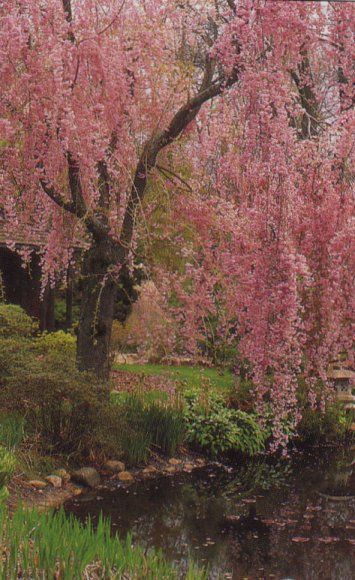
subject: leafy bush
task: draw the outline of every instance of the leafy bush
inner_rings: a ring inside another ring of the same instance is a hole
[[[65,580],[84,578],[124,578],[171,579],[180,577],[179,571],[166,562],[160,552],[147,551],[137,546],[133,546],[130,534],[125,540],[120,540],[117,535],[112,535],[109,521],[100,517],[95,529],[91,521],[84,525],[72,516],[67,517],[63,510],[53,513],[40,513],[18,508],[10,519],[5,509],[0,507],[0,543],[3,553],[0,562],[0,574],[2,578],[15,578],[21,569],[21,577],[32,578],[61,578]],[[192,580],[206,578],[204,572],[192,565],[185,578]]]
[[[0,301],[0,337],[12,337],[16,336],[21,337],[28,337],[38,330],[38,325],[32,318],[28,316],[20,306],[11,304],[6,304]]]
[[[343,439],[349,431],[351,421],[347,415],[342,405],[338,403],[327,404],[324,411],[308,407],[302,410],[302,418],[297,428],[298,435],[301,442],[305,444],[317,444],[321,442],[329,442]]]
[[[56,333],[31,336],[28,317],[20,315],[18,307],[14,308],[10,305],[2,306],[3,318],[7,320],[7,331],[0,334],[0,406],[7,413],[14,413],[25,417],[28,431],[33,435],[38,434],[44,452],[79,452],[90,446],[90,438],[92,429],[100,419],[103,403],[102,392],[94,377],[77,371],[75,363],[75,337],[61,331]],[[13,312],[17,314],[12,328]],[[22,327],[17,320],[25,321]]]
[[[187,432],[187,442],[215,456],[221,453],[238,452],[252,456],[263,450],[265,443],[265,436],[254,416],[237,409],[232,409],[228,407],[223,397],[215,392],[204,392],[194,391],[185,395],[186,399],[185,421]]]
[[[302,378],[299,380],[298,397],[298,403],[302,416],[301,420],[297,427],[297,432],[300,442],[307,445],[340,440],[344,439],[349,431],[352,421],[351,412],[348,415],[342,404],[336,401],[327,401],[324,406],[320,404],[322,399],[323,384],[320,382],[313,387],[316,399],[315,406],[311,406],[309,398],[309,392],[305,382]]]

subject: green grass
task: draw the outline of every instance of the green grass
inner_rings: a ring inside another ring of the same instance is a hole
[[[212,368],[206,368],[187,366],[175,366],[148,364],[114,364],[114,370],[123,371],[148,376],[166,376],[172,379],[186,382],[188,388],[197,388],[201,386],[201,382],[206,379],[210,382],[212,386],[222,390],[228,390],[232,388],[234,384],[234,377],[232,373],[227,371],[222,371]]]
[[[94,529],[91,521],[84,525],[72,516],[67,517],[62,510],[55,513],[40,513],[18,508],[11,518],[4,507],[0,509],[0,543],[2,554],[0,561],[0,578],[17,578],[21,570],[21,577],[38,579],[47,578],[59,578],[63,580],[70,580],[84,578],[121,579],[126,578],[169,579],[180,578],[179,571],[168,563],[160,552],[154,551],[147,552],[141,547],[132,545],[132,539],[129,534],[125,540],[120,540],[117,535],[112,535],[109,521],[100,517],[97,525]],[[190,580],[206,578],[206,574],[192,563],[185,577]]]

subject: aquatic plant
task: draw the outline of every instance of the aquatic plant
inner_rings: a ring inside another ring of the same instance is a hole
[[[4,447],[0,446],[0,507],[1,504],[7,496],[7,492],[6,485],[12,474],[15,468],[16,462],[14,456],[7,450]]]
[[[183,414],[179,407],[167,401],[142,397],[137,394],[130,394],[116,400],[117,408],[122,420],[122,435],[120,443],[123,451],[129,462],[134,463],[146,460],[152,447],[156,448],[169,455],[173,454],[185,438],[185,426]]]
[[[0,545],[4,547],[3,557],[0,561],[0,573],[2,578],[14,578],[18,576],[36,578],[57,578],[61,580],[70,580],[84,578],[122,578],[173,579],[179,577],[179,571],[166,561],[161,552],[155,551],[146,552],[142,547],[132,545],[132,538],[129,534],[125,540],[120,540],[117,535],[112,535],[109,520],[100,516],[96,526],[90,519],[84,526],[74,516],[66,516],[63,510],[53,513],[41,513],[19,507],[10,519],[5,508],[0,508]],[[205,578],[205,573],[192,564],[185,578],[196,579]]]
[[[24,419],[21,415],[13,414],[0,414],[0,445],[3,445],[7,450],[13,451],[21,442],[23,438],[24,434]]]

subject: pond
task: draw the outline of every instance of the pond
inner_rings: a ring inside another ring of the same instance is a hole
[[[66,509],[84,521],[89,515],[95,522],[101,511],[112,519],[112,528],[122,537],[131,532],[133,541],[145,546],[160,548],[168,559],[175,562],[183,569],[188,559],[192,558],[209,569],[209,578],[258,579],[266,578],[308,580],[350,580],[354,579],[355,513],[355,489],[353,453],[348,451],[329,454],[298,454],[289,459],[276,462],[260,460],[234,466],[211,465],[188,474],[165,476],[138,482],[128,487],[120,486],[97,490],[74,500],[66,505]]]

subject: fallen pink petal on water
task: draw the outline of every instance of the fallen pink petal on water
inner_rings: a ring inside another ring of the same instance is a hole
[[[293,540],[291,541],[298,543],[304,543],[309,541],[311,539],[307,537],[295,537],[291,539]]]
[[[321,511],[322,509],[322,507],[320,506],[307,506],[306,510],[309,511]]]
[[[319,537],[321,538],[317,538],[319,542],[330,544],[331,543],[336,542],[340,540],[340,538],[336,537]]]

